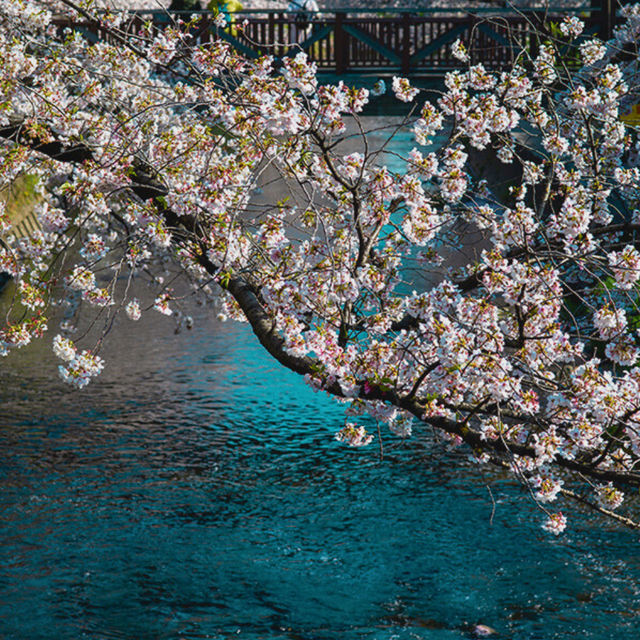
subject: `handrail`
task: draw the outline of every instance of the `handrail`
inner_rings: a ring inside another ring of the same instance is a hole
[[[216,38],[222,39],[248,57],[258,57],[268,50],[278,60],[303,50],[319,69],[332,69],[337,73],[397,70],[403,73],[438,73],[460,65],[450,51],[450,45],[458,38],[462,38],[473,61],[481,62],[490,68],[500,68],[513,62],[514,51],[520,47],[532,53],[538,50],[540,37],[539,24],[548,17],[556,21],[555,7],[518,9],[501,7],[470,7],[440,8],[414,10],[346,9],[313,11],[301,21],[298,12],[285,10],[252,10],[233,12],[230,17],[234,24],[229,27],[216,25],[214,11],[191,11],[169,12],[157,9],[129,11],[130,23],[125,29],[137,29],[146,21],[160,31],[183,16],[202,15],[204,21],[192,31],[193,40],[206,45]],[[586,24],[583,39],[595,35],[607,40],[611,37],[615,20],[613,0],[593,0],[595,6],[561,8],[562,15],[584,14]],[[109,37],[99,19],[84,25],[93,38]],[[54,21],[63,26],[64,19]]]
[[[357,14],[374,14],[389,18],[395,14],[404,15],[404,14],[417,15],[442,13],[447,14],[455,13],[472,14],[484,13],[501,14],[545,13],[558,14],[565,14],[591,12],[597,12],[602,10],[600,6],[581,5],[572,7],[469,7],[446,7],[369,9],[357,8],[320,9],[316,11],[293,10],[289,9],[244,9],[233,12],[233,16],[263,14],[284,14],[307,13],[314,15]],[[170,15],[215,15],[219,13],[209,10],[173,10],[169,11],[165,9],[132,9],[127,12],[133,14]]]

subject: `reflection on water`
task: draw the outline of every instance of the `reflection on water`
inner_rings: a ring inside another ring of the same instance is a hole
[[[54,379],[54,363],[35,348],[22,359],[2,362],[0,441],[1,524],[0,569],[0,636],[4,639],[149,638],[346,639],[467,639],[471,625],[490,624],[502,637],[527,640],[556,638],[635,639],[640,625],[638,535],[623,530],[598,531],[579,521],[568,535],[552,540],[539,529],[540,514],[524,505],[518,488],[498,478],[492,481],[497,510],[491,524],[491,501],[486,487],[423,436],[404,444],[388,442],[382,462],[375,447],[357,451],[346,449],[330,437],[343,421],[341,407],[312,391],[263,356],[246,327],[203,323],[189,333],[175,337],[163,318],[135,333],[124,320],[104,374],[83,393],[70,390]]]

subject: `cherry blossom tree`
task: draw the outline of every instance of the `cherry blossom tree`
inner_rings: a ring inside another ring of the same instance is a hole
[[[403,78],[394,78],[391,91],[414,108],[406,121],[416,139],[402,172],[388,168],[383,151],[394,152],[393,137],[383,150],[370,146],[361,111],[385,83],[372,90],[319,85],[314,66],[302,53],[280,62],[269,56],[247,61],[223,42],[195,42],[199,17],[158,30],[123,13],[97,11],[92,0],[1,0],[0,5],[0,188],[5,193],[25,175],[35,181],[38,230],[26,235],[15,230],[3,197],[0,206],[0,268],[14,279],[13,303],[0,334],[0,350],[5,354],[39,338],[52,342],[63,379],[81,389],[104,368],[99,349],[119,313],[127,323],[158,311],[188,326],[188,299],[211,301],[220,317],[249,323],[262,346],[281,364],[345,404],[347,420],[335,437],[353,447],[424,431],[465,449],[477,464],[499,466],[516,476],[546,515],[543,527],[556,534],[565,529],[567,505],[576,501],[629,526],[638,527],[629,493],[640,487],[640,239],[638,133],[620,117],[636,99],[640,7],[623,7],[624,21],[609,44],[580,36],[584,25],[575,17],[565,19],[554,33],[541,33],[538,52],[522,51],[511,68],[496,73],[470,63],[464,42],[453,44],[461,68],[446,75],[444,92],[425,94]],[[96,342],[73,334],[73,317],[50,329],[58,306],[79,305],[102,329]],[[99,21],[105,37],[93,43],[55,21],[58,16]],[[149,305],[131,294],[134,279],[156,287]],[[485,180],[469,169],[474,157],[495,157]],[[259,192],[268,186],[280,195],[272,202]],[[362,425],[378,424],[371,434]]]

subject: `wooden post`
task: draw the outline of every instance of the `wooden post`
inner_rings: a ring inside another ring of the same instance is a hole
[[[201,35],[200,40],[201,43],[207,45],[210,41],[211,31],[211,22],[210,17],[208,14],[202,17],[202,22],[200,26],[200,31]]]
[[[597,25],[598,35],[602,40],[606,41],[611,39],[613,35],[613,27],[615,23],[615,14],[617,5],[616,0],[592,0],[591,8],[600,10],[592,13],[591,18],[592,23]]]
[[[128,29],[131,34],[135,36],[139,36],[142,34],[143,26],[143,20],[140,14],[136,13],[131,21],[128,26]]]
[[[270,11],[267,15],[266,23],[263,24],[261,36],[259,43],[266,46],[266,48],[262,47],[259,50],[259,56],[267,55],[269,52],[268,45],[273,42],[274,30],[274,14]]]
[[[533,11],[523,11],[522,15],[524,19],[522,27],[523,31],[522,32],[523,36],[520,45],[527,51],[529,58],[534,59],[539,55],[540,35],[543,26],[537,13]]]
[[[347,70],[348,66],[348,49],[349,45],[348,38],[349,38],[348,34],[344,31],[343,26],[345,16],[345,12],[337,12],[335,15],[334,38],[334,45],[335,65],[336,73],[341,74]]]
[[[402,74],[408,74],[410,70],[410,31],[411,23],[409,13],[404,13],[402,17],[402,43],[401,64]]]
[[[279,57],[283,55],[283,45],[289,42],[289,23],[287,18],[287,23],[285,26],[285,14],[281,13],[278,13],[277,33],[276,40],[272,41],[272,44],[277,41],[278,47],[273,50],[275,54]],[[285,29],[287,30],[287,34],[285,36]]]

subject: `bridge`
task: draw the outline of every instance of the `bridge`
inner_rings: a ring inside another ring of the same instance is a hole
[[[578,15],[587,23],[583,38],[598,36],[606,40],[611,37],[615,18],[615,0],[591,0],[591,4],[570,8],[562,7],[516,11],[508,8],[441,8],[377,10],[365,9],[323,10],[306,19],[291,12],[258,10],[233,13],[227,26],[223,28],[216,26],[213,12],[202,12],[202,21],[192,34],[195,43],[206,43],[218,38],[225,40],[247,57],[254,58],[267,54],[280,58],[304,51],[323,73],[400,73],[408,75],[439,75],[461,64],[451,54],[449,45],[459,38],[469,50],[472,63],[483,63],[487,68],[496,69],[508,66],[523,48],[535,56],[538,47],[541,26],[560,21],[564,15]],[[131,21],[124,27],[133,33],[150,21],[155,29],[163,29],[178,17],[188,19],[194,12],[145,11],[131,13]],[[80,28],[91,37],[109,39],[99,23],[77,22],[72,25],[58,19],[58,25]]]

